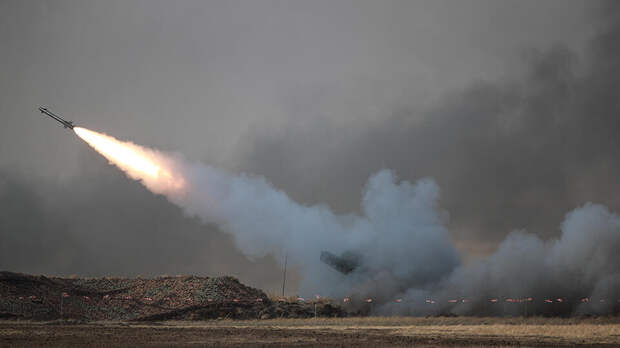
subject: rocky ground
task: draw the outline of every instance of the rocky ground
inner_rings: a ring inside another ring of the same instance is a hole
[[[126,320],[145,321],[175,319],[215,319],[219,318],[242,319],[299,318],[318,316],[345,316],[346,314],[341,308],[326,301],[309,302],[290,299],[272,301],[263,291],[243,285],[234,277],[199,277],[193,276],[161,277],[152,279],[106,278],[76,279],[36,276],[7,272],[0,272],[0,318],[15,319],[51,320],[61,318],[87,321],[102,320]]]

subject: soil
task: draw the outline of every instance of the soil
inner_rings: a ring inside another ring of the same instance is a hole
[[[502,333],[488,334],[483,330],[479,334],[475,330],[464,333],[459,326],[444,326],[438,331],[428,330],[429,326],[421,326],[422,330],[416,327],[405,326],[401,327],[374,325],[300,325],[292,320],[281,319],[268,321],[247,321],[241,322],[225,321],[193,322],[191,326],[180,322],[146,323],[119,323],[39,322],[0,321],[0,347],[99,347],[122,346],[142,347],[173,346],[178,347],[201,346],[231,347],[242,346],[288,346],[305,347],[338,346],[375,347],[379,346],[402,347],[408,346],[431,347],[478,347],[482,346],[513,347],[544,346],[548,347],[571,346],[584,346],[611,347],[620,345],[620,340],[617,335],[590,337],[574,337],[567,335],[527,334],[528,328],[524,327],[526,335],[509,331]],[[615,324],[614,331],[619,328]]]

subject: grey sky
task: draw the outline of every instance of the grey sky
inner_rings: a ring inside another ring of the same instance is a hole
[[[78,139],[38,114],[36,106],[43,105],[83,126],[143,145],[177,152],[215,166],[262,175],[301,202],[325,202],[338,211],[356,210],[367,176],[384,166],[394,168],[400,178],[411,180],[433,175],[442,190],[442,205],[451,214],[450,232],[464,247],[477,252],[499,242],[512,228],[527,228],[544,236],[556,235],[563,213],[586,200],[597,200],[619,209],[620,203],[612,197],[618,165],[609,141],[604,156],[593,163],[583,160],[592,150],[560,162],[552,160],[590,144],[589,137],[578,138],[579,130],[560,131],[546,123],[531,120],[551,112],[544,100],[570,112],[571,126],[583,127],[583,114],[599,99],[597,72],[588,65],[595,60],[608,61],[603,43],[593,55],[592,40],[611,18],[603,18],[597,1],[136,1],[5,1],[0,2],[0,206],[0,268],[27,272],[103,274],[213,273],[230,272],[255,285],[277,287],[276,263],[269,259],[250,261],[237,251],[230,236],[182,215],[179,209],[127,179]],[[580,98],[566,97],[561,88],[566,66],[570,87],[592,92]],[[569,148],[544,143],[543,139],[560,140],[569,135]],[[537,164],[522,175],[512,167]],[[592,129],[616,130],[603,120]],[[579,177],[563,175],[567,171],[579,172]],[[524,126],[514,132],[513,120]],[[508,131],[497,130],[508,123]]]

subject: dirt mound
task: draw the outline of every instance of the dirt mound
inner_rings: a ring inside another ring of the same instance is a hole
[[[28,275],[9,272],[0,272],[0,316],[4,318],[21,318],[47,320],[60,319],[87,320],[154,320],[177,319],[215,319],[219,318],[242,319],[276,318],[280,317],[291,318],[307,317],[318,316],[346,316],[342,309],[325,302],[317,303],[271,301],[263,291],[243,285],[234,277],[198,277],[194,276],[162,277],[152,279],[112,278],[71,279]]]
[[[6,272],[0,272],[0,312],[5,317],[17,317],[49,320],[58,318],[86,320],[138,320],[143,318],[172,317],[198,309],[213,306],[217,307],[227,303],[243,305],[253,304],[270,305],[269,298],[260,290],[245,286],[233,277],[219,277],[215,278],[190,276],[174,277],[163,277],[151,279],[107,278],[79,279],[51,278]]]
[[[221,319],[265,319],[288,318],[311,318],[315,316],[320,317],[345,317],[349,315],[340,307],[327,302],[285,302],[275,301],[265,305],[247,304],[236,304],[224,303],[198,308],[182,313],[176,317],[162,318],[151,318],[154,319],[173,319],[196,320]]]

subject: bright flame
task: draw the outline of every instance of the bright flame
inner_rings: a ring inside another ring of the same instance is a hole
[[[93,131],[80,127],[74,127],[74,132],[82,139],[107,159],[111,163],[117,166],[133,179],[140,180],[150,189],[157,193],[170,193],[179,191],[183,189],[185,185],[183,178],[179,174],[175,174],[173,161],[167,156],[159,152],[128,142],[124,142],[107,135]]]

